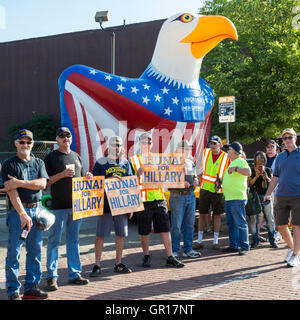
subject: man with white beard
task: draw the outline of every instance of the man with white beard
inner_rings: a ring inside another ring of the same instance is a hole
[[[42,275],[41,264],[42,232],[38,227],[37,222],[37,212],[42,196],[42,190],[46,188],[48,177],[43,160],[36,158],[31,155],[31,151],[34,143],[32,132],[24,128],[18,132],[14,143],[18,153],[4,162],[2,168],[2,177],[9,199],[7,214],[7,223],[9,231],[6,262],[6,284],[9,300],[21,300],[19,293],[21,285],[18,279],[20,252],[26,238],[26,249],[27,253],[26,260],[26,272],[23,299],[46,299],[48,295],[37,287]],[[20,236],[23,232],[28,233],[28,235]]]

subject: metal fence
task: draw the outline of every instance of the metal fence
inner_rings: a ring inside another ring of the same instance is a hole
[[[34,145],[32,150],[32,154],[36,157],[43,159],[45,158],[45,156],[58,147],[56,141],[34,141]],[[0,161],[1,163],[6,159],[16,154],[16,152],[0,152]]]

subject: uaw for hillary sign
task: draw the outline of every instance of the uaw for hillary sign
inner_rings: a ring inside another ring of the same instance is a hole
[[[141,197],[140,190],[138,183],[137,176],[127,176],[119,179],[117,178],[105,179],[105,190],[108,201],[111,211],[112,216],[117,215],[140,211],[144,210],[143,202]]]
[[[72,192],[73,214],[73,220],[95,216],[103,214],[104,192],[104,186],[105,176],[94,176],[96,177],[89,178],[81,177],[72,179]]]
[[[184,188],[185,175],[184,168],[184,155],[179,153],[159,154],[150,153],[142,156],[143,169],[144,169],[142,177],[142,184],[143,188]]]

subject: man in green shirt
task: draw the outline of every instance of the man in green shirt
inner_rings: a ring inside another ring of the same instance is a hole
[[[230,165],[225,173],[222,185],[225,202],[226,222],[228,226],[229,240],[229,247],[223,250],[223,252],[239,252],[240,255],[244,255],[250,249],[249,245],[248,224],[247,226],[245,207],[247,200],[247,177],[251,175],[251,170],[246,160],[241,157],[243,152],[242,145],[238,142],[234,142],[229,145],[228,154],[231,161]]]

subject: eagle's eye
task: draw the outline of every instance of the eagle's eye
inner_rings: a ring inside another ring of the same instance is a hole
[[[184,23],[187,23],[192,21],[194,17],[190,14],[187,13],[183,14],[177,19]]]

